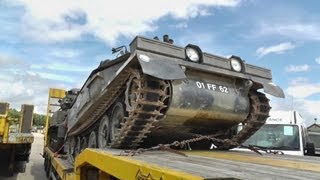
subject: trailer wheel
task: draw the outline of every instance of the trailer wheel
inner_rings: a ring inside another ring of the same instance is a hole
[[[45,172],[47,168],[47,157],[45,153],[44,156],[44,163],[43,165],[44,167]]]
[[[13,165],[9,165],[8,170],[7,176],[10,177],[12,177],[14,174],[14,169]]]
[[[49,180],[53,180],[54,179],[53,176],[54,176],[53,171],[52,165],[50,163],[49,168],[48,174],[49,178],[48,176]]]

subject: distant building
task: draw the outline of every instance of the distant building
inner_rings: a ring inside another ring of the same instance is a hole
[[[313,124],[306,129],[310,132],[319,132],[320,134],[320,124],[317,124],[315,123]]]

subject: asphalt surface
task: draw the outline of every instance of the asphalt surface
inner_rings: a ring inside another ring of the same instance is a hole
[[[34,141],[32,145],[30,159],[29,163],[27,163],[26,169],[25,173],[22,173],[16,174],[12,177],[1,177],[0,175],[0,180],[47,180],[44,169],[43,164],[44,160],[40,154],[44,153],[43,152],[43,149],[44,135],[40,133],[33,133],[34,137]]]

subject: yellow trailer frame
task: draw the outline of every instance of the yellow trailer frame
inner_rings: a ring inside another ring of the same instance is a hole
[[[303,178],[316,179],[320,177],[320,157],[302,157],[283,155],[273,155],[268,154],[261,156],[254,153],[242,152],[214,151],[180,151],[187,155],[187,157],[168,152],[160,151],[145,152],[135,156],[120,156],[122,150],[112,149],[94,149],[88,148],[83,151],[77,156],[73,165],[68,160],[66,155],[57,156],[47,148],[45,150],[50,155],[52,168],[57,176],[63,180],[77,180],[92,179],[88,172],[95,170],[96,174],[96,179],[123,179],[127,180],[136,179],[153,180],[157,179],[162,180],[198,180],[231,178],[240,179],[255,179],[263,177],[267,177],[272,179],[283,178]]]

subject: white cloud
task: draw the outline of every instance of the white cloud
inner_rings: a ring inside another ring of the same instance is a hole
[[[59,58],[72,58],[77,57],[80,53],[78,51],[71,49],[56,49],[51,51],[51,55],[52,55]]]
[[[113,1],[112,4],[105,1],[87,1],[69,0],[62,3],[57,1],[45,0],[35,3],[25,0],[16,0],[14,6],[18,4],[25,8],[25,13],[21,22],[27,36],[31,37],[35,40],[47,42],[51,42],[71,40],[78,38],[85,34],[93,35],[109,43],[114,43],[120,35],[131,37],[137,34],[155,30],[156,26],[153,22],[164,16],[168,15],[176,19],[185,19],[185,20],[199,16],[206,16],[210,14],[207,8],[216,6],[223,7],[235,7],[239,2],[239,0],[182,0],[172,1],[168,0],[162,1],[149,1],[145,0],[131,1],[122,1],[124,0]]]
[[[54,75],[54,73],[42,72],[33,72],[33,73],[41,75],[39,76],[45,79],[54,80],[60,81],[69,82],[71,83],[75,81],[75,79],[66,75],[60,75],[55,73]]]
[[[46,112],[48,91],[49,87],[68,89],[72,87],[71,84],[74,83],[82,82],[85,77],[83,77],[79,74],[75,77],[64,76],[56,74],[37,72],[30,71],[31,66],[27,62],[15,57],[0,55],[0,64],[1,68],[0,75],[0,101],[10,102],[10,107],[20,110],[21,104],[31,104],[35,105],[35,112],[44,114]]]
[[[4,69],[4,68],[9,69],[13,69],[21,67],[25,67],[25,68],[29,66],[29,64],[28,64],[24,61],[20,59],[19,59],[9,56],[1,54],[0,55],[0,67]]]
[[[93,64],[89,66],[74,64],[76,63],[70,63],[58,61],[56,62],[49,62],[45,64],[33,64],[31,65],[31,69],[38,71],[41,70],[52,70],[56,72],[57,71],[66,71],[63,73],[72,72],[83,72],[87,73],[95,69],[98,66],[95,64]]]
[[[285,67],[285,71],[288,72],[303,72],[308,71],[310,70],[310,66],[306,64],[302,65],[295,65],[297,66],[293,65],[290,65]]]
[[[320,40],[320,26],[319,22],[314,23],[290,22],[270,22],[268,23],[261,23],[258,30],[254,32],[256,36],[273,35],[279,35],[299,40]]]
[[[0,97],[1,101],[9,102],[11,108],[14,108],[20,110],[21,104],[33,104],[36,108],[35,112],[44,114],[47,106],[48,89],[53,85],[56,87],[67,87],[67,84],[56,84],[43,78],[37,74],[31,74],[26,72],[19,74],[15,74],[8,72],[4,72],[9,74],[12,78],[5,80],[1,80],[0,87]]]
[[[289,84],[293,86],[304,84],[305,84],[309,83],[309,79],[304,77],[298,77],[296,78],[295,78],[291,80],[290,80]]]
[[[276,98],[268,95],[268,96],[271,100],[270,102],[272,107],[271,111],[273,112],[280,111],[289,111],[293,110],[298,111],[301,116],[303,117],[306,122],[307,126],[308,126],[314,123],[313,119],[316,117],[319,117],[320,113],[320,99],[314,98],[312,100],[308,99],[307,98],[313,95],[318,94],[320,93],[320,83],[308,83],[308,79],[301,77],[300,77],[293,80],[285,91],[286,95],[286,99]]]
[[[320,57],[317,57],[315,60],[316,63],[320,64]]]
[[[290,98],[284,99],[279,100],[281,99],[272,98],[270,102],[271,102],[272,109],[271,110],[271,114],[273,114],[273,112],[286,111],[296,110],[302,117],[305,121],[306,125],[308,126],[314,123],[314,118],[318,117],[319,120],[320,108],[319,110],[320,105],[320,101],[315,100],[297,99],[293,98],[293,99],[289,97]]]
[[[320,92],[320,84],[318,83],[314,83],[316,84],[300,84],[289,86],[286,90],[287,94],[296,98],[306,98],[310,96],[315,94],[319,94]]]
[[[181,29],[188,28],[188,24],[185,22],[181,22],[172,26],[179,29]]]
[[[295,45],[293,43],[289,42],[285,42],[283,43],[282,43],[275,45],[267,47],[261,47],[257,49],[256,53],[257,53],[259,57],[262,57],[268,54],[273,53],[280,54],[287,50],[289,50],[295,48]]]

